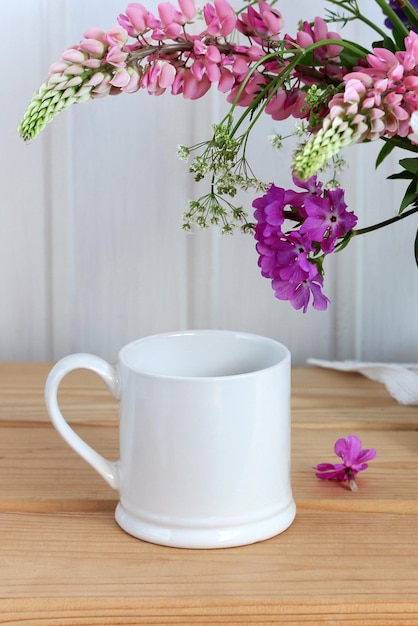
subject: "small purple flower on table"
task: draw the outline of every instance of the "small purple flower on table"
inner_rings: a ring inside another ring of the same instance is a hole
[[[334,453],[342,459],[342,463],[330,464],[332,463],[321,463],[314,467],[318,478],[324,480],[335,480],[343,482],[348,481],[349,488],[353,491],[357,490],[357,485],[355,481],[355,477],[359,471],[364,471],[368,466],[367,462],[377,457],[375,448],[362,450],[362,441],[354,435],[350,435],[346,438],[341,438],[336,441],[334,448]]]

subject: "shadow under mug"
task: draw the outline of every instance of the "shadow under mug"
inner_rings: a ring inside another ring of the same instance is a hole
[[[47,379],[45,394],[48,413],[54,425],[66,442],[98,472],[120,495],[114,518],[121,528],[137,538],[162,545],[186,548],[219,548],[243,545],[271,538],[288,528],[294,519],[296,511],[290,483],[290,353],[286,347],[272,339],[240,332],[213,330],[199,330],[155,335],[132,342],[121,349],[116,367],[94,355],[76,354],[65,357],[54,366]],[[82,368],[91,370],[101,377],[120,404],[120,459],[116,463],[105,459],[75,433],[65,420],[59,408],[57,397],[60,382],[68,372]]]

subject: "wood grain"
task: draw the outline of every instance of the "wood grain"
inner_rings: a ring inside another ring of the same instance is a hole
[[[0,372],[0,624],[24,624],[38,626],[145,624],[252,624],[382,626],[418,626],[418,555],[416,533],[418,526],[418,444],[417,407],[402,407],[391,399],[382,386],[358,375],[311,368],[293,370],[292,483],[298,510],[296,520],[286,532],[266,542],[225,550],[184,550],[162,547],[136,540],[120,530],[113,518],[118,495],[83,461],[68,448],[50,424],[43,403],[43,385],[51,364],[3,363]],[[64,380],[60,403],[75,429],[103,454],[115,460],[118,455],[117,405],[99,379],[85,372],[74,372]],[[357,433],[365,447],[377,447],[377,457],[359,480],[359,492],[353,493],[337,483],[317,481],[311,466],[321,461],[334,461],[332,448],[336,438]]]

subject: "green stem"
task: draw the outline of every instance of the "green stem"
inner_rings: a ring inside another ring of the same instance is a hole
[[[399,34],[402,39],[406,37],[409,33],[408,29],[401,19],[396,13],[390,6],[386,0],[374,0],[379,5],[383,12],[389,19],[395,28],[395,32]]]
[[[363,15],[359,15],[358,18],[361,21],[373,30],[380,36],[383,38],[381,39],[385,39],[388,37],[387,33],[373,22]]]
[[[248,115],[253,115],[254,110],[256,109],[262,100],[266,99],[266,101],[253,119],[252,122],[246,132],[248,134],[264,110],[269,100],[265,98],[266,94],[271,90],[275,90],[282,85],[292,72],[301,62],[304,58],[308,56],[318,48],[327,45],[337,45],[352,51],[360,57],[364,57],[365,52],[364,49],[351,42],[343,40],[325,39],[315,43],[302,50],[298,50],[293,59],[289,61],[284,70],[267,85],[262,89],[249,107],[247,107],[234,126],[231,132],[231,137],[235,135],[238,129],[242,124]],[[277,52],[272,52],[261,59],[253,66],[243,82],[234,102],[231,107],[228,115],[233,113],[238,104],[239,98],[243,91],[252,74],[256,71],[258,67],[277,55]]]
[[[409,23],[413,30],[417,30],[418,28],[418,16],[417,11],[414,7],[409,0],[403,0],[402,10],[407,18],[409,22]]]
[[[418,146],[411,143],[407,137],[397,137],[399,136],[385,137],[384,136],[380,138],[386,143],[390,143],[399,148],[413,152],[418,152]]]
[[[413,206],[415,207],[411,209],[386,220],[364,228],[351,231],[351,237],[368,233],[379,229],[401,220],[413,214],[418,212],[418,206]]]
[[[383,39],[387,37],[387,33],[364,15],[359,10],[357,2],[355,3],[356,7],[355,9],[350,7],[349,5],[341,5],[341,0],[326,0],[326,1],[339,7],[350,13],[354,16],[352,19],[357,19],[365,24],[373,30],[383,38]]]

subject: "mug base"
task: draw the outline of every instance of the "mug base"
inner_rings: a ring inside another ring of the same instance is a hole
[[[285,531],[294,521],[296,513],[296,506],[293,498],[287,506],[272,514],[252,520],[240,520],[236,518],[232,521],[227,519],[215,525],[210,521],[194,526],[190,523],[182,525],[177,523],[171,526],[153,521],[140,519],[125,510],[122,504],[118,503],[115,513],[116,522],[127,533],[137,538],[147,542],[170,547],[194,549],[216,549],[243,546],[269,539]]]

